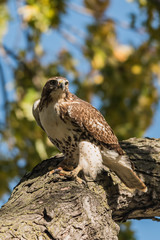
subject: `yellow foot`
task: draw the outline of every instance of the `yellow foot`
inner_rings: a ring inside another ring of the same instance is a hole
[[[52,174],[57,173],[62,176],[65,176],[70,178],[74,178],[77,182],[81,184],[86,182],[77,176],[78,174],[82,169],[80,166],[77,166],[74,170],[70,171],[66,171],[61,168],[63,167],[60,167],[49,172],[49,174]]]

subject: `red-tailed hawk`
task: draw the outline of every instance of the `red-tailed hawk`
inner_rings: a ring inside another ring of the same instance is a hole
[[[46,83],[42,92],[41,98],[34,103],[33,108],[33,114],[38,124],[46,133],[53,144],[64,154],[65,158],[63,162],[63,166],[68,166],[68,170],[72,166],[76,168],[70,172],[64,171],[62,172],[77,177],[80,170],[83,170],[84,174],[89,176],[95,179],[98,173],[100,173],[104,165],[117,174],[118,176],[127,187],[144,191],[147,189],[144,183],[139,178],[132,169],[130,162],[127,156],[120,146],[117,138],[108,124],[100,112],[87,102],[83,101],[73,94],[69,92],[68,85],[68,80],[60,76],[51,78]]]

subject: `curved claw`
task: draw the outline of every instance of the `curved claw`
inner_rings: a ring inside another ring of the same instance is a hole
[[[76,176],[75,179],[78,183],[86,185],[86,184],[85,180],[81,179],[80,177]]]

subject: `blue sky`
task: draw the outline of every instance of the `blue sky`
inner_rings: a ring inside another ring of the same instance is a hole
[[[45,48],[47,54],[47,58],[43,59],[44,63],[55,60],[58,51],[62,46],[70,49],[80,62],[79,67],[85,74],[88,70],[89,65],[85,61],[83,57],[77,49],[66,41],[66,40],[59,36],[58,32],[55,31],[54,33],[51,32],[46,35],[42,37],[42,43]],[[123,24],[128,22],[129,16],[129,12],[134,12],[139,15],[140,13],[136,3],[130,3],[124,0],[110,0],[111,4],[109,9],[107,12],[107,16],[110,17],[115,18],[118,22]],[[133,228],[136,233],[137,240],[160,240],[160,223],[154,222],[151,220],[144,220],[139,221],[133,220]],[[137,47],[138,45],[147,38],[146,34],[141,35],[131,30],[127,30],[123,28],[118,25],[117,30],[116,28],[119,41],[123,44],[132,44]],[[70,9],[68,12],[68,16],[67,20],[70,25],[74,21],[74,26],[78,26],[79,29],[84,29],[82,34],[85,34],[85,27],[86,23],[93,21],[90,17],[79,14]],[[146,132],[144,136],[159,138],[160,136],[160,129],[159,125],[160,113],[160,103],[153,119],[152,124]],[[10,86],[10,94],[8,95],[11,100],[14,98],[13,85],[13,81],[12,76],[6,66],[4,66],[5,74],[7,71],[9,81],[8,82],[8,89]],[[12,39],[9,34],[5,39],[5,42],[9,48],[11,46],[15,40],[14,36],[12,34]],[[18,27],[17,23],[13,23],[11,27],[12,27],[12,31],[17,31]],[[11,189],[15,185],[18,180],[19,179],[15,179],[11,184]],[[79,4],[82,1],[76,0],[75,3]],[[21,35],[21,43],[23,46],[23,38]],[[2,101],[1,97],[2,95],[0,91],[0,104]],[[54,43],[56,45],[56,49],[52,47]],[[7,196],[5,196],[3,201],[6,201]],[[82,43],[79,37],[79,43]],[[143,14],[141,14],[141,18],[143,18]],[[10,6],[12,9],[12,2]]]

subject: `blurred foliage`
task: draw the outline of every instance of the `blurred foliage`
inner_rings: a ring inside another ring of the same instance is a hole
[[[7,7],[5,3],[4,4],[2,0],[2,3],[0,5],[0,14],[1,12],[0,17],[0,27],[1,25],[0,32],[0,44],[2,40],[4,35],[5,35],[5,34],[7,30],[7,23],[8,21],[6,20],[9,20],[9,15]]]
[[[136,240],[135,236],[134,231],[131,230],[131,222],[126,222],[125,224],[121,224],[120,227],[120,233],[118,237],[119,240]]]
[[[118,42],[117,27],[122,24],[113,18],[107,16],[110,0],[82,0],[80,6],[71,0],[38,0],[15,1],[14,11],[10,1],[2,0],[0,4],[0,82],[2,87],[4,108],[6,117],[5,124],[1,124],[0,133],[1,150],[0,159],[0,177],[1,183],[0,192],[0,196],[10,190],[9,183],[18,176],[21,177],[26,171],[30,171],[39,161],[55,154],[57,151],[49,141],[44,133],[37,125],[32,116],[32,105],[35,100],[40,97],[40,93],[44,84],[49,77],[57,75],[61,75],[70,79],[70,85],[78,96],[92,103],[99,108],[117,135],[119,139],[123,139],[136,136],[141,137],[150,125],[158,102],[157,79],[160,79],[160,43],[159,39],[160,25],[160,9],[158,1],[135,0],[141,14],[129,13],[128,22],[125,24],[126,30],[132,31],[145,36],[139,45],[134,46],[134,38],[131,44],[125,45]],[[86,29],[81,29],[73,23],[69,23],[68,18],[71,11],[78,14],[86,15],[92,20],[86,27]],[[9,67],[14,80],[14,90],[16,94],[16,99],[9,102],[5,87],[8,82],[6,71],[4,65]],[[63,44],[57,54],[58,44],[54,40],[53,34],[58,34],[68,44]],[[12,46],[5,40],[5,34],[16,40]],[[56,57],[51,61],[47,60],[47,55],[56,52]],[[78,63],[78,57],[73,53],[72,48],[75,48],[79,53],[81,59]],[[46,44],[42,41],[44,37],[48,37],[48,42],[49,52],[46,49]],[[122,238],[122,233],[119,239],[135,239],[129,235]],[[17,36],[12,23],[19,25],[18,26]],[[87,63],[87,72],[83,73],[83,67]],[[125,232],[129,231],[129,223],[126,224]],[[133,0],[128,0],[128,2],[133,2]]]

